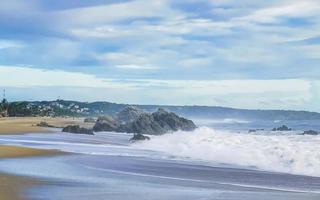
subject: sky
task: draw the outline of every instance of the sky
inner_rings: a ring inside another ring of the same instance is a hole
[[[6,89],[7,98],[12,101],[21,100],[53,100],[58,98],[85,101],[107,101],[121,103],[175,105],[201,105],[259,109],[286,109],[320,111],[320,0],[314,0],[137,0],[9,0],[0,0],[0,89]]]

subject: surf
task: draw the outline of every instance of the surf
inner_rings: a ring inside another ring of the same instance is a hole
[[[137,148],[141,148],[150,150],[163,152],[179,158],[199,160],[214,163],[227,164],[235,166],[252,168],[267,171],[320,177],[320,136],[290,135],[270,135],[266,133],[262,135],[255,134],[239,133],[228,131],[223,131],[205,127],[201,127],[192,132],[186,132],[180,131],[170,134],[159,136],[152,136],[151,140],[133,144]]]

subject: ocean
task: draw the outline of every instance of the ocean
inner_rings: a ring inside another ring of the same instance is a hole
[[[146,141],[131,143],[128,139],[133,135],[124,133],[97,133],[93,136],[62,133],[57,129],[55,134],[33,134],[0,136],[0,144],[7,144],[49,149],[57,149],[71,153],[64,155],[44,157],[9,159],[0,161],[0,171],[13,174],[38,178],[44,181],[44,185],[26,190],[24,194],[32,199],[59,199],[63,200],[108,199],[156,200],[167,199],[180,200],[193,199],[221,199],[225,200],[276,199],[282,200],[301,199],[320,199],[320,136],[300,134],[305,130],[320,130],[320,121],[253,121],[234,119],[212,120],[195,119],[199,128],[192,132],[186,132],[180,131],[160,136],[151,136],[151,141]],[[270,130],[281,125],[286,125],[294,130],[283,132],[275,132]],[[248,129],[260,129],[249,134]]]

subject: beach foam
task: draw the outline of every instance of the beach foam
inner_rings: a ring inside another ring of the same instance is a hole
[[[258,135],[220,131],[205,127],[201,127],[192,132],[186,132],[180,131],[173,134],[169,134],[161,136],[153,136],[151,140],[135,144],[133,146],[140,148],[164,152],[179,157],[188,158],[212,162],[257,168],[263,170],[313,176],[320,176],[320,136],[288,135]]]

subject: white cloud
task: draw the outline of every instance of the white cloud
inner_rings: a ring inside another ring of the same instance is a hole
[[[81,87],[112,88],[117,88],[130,87],[125,84],[121,84],[114,82],[110,79],[104,79],[98,78],[93,75],[77,72],[68,72],[60,70],[47,70],[34,68],[30,68],[10,66],[0,66],[0,85],[3,87],[25,87],[23,88],[42,86],[42,87],[51,86],[76,87]]]
[[[158,68],[150,66],[136,65],[129,64],[127,65],[118,65],[114,67],[121,69],[134,70],[155,70]]]
[[[24,45],[19,42],[15,41],[7,40],[0,40],[0,49],[15,48],[20,48],[24,46]]]
[[[22,91],[26,92],[31,88],[44,87],[54,87],[69,88],[92,88],[92,93],[82,93],[81,90],[72,90],[77,92],[77,99],[88,99],[87,95],[94,97],[98,95],[101,99],[101,90],[106,91],[106,97],[122,102],[132,103],[161,104],[170,104],[191,105],[195,104],[202,105],[217,105],[237,107],[258,108],[301,108],[313,98],[311,91],[315,89],[316,81],[312,81],[297,79],[273,80],[170,80],[148,79],[115,79],[99,78],[93,75],[76,72],[70,72],[54,70],[46,70],[22,67],[0,66],[0,87],[14,88],[15,87],[26,88]],[[57,95],[60,91],[52,91]],[[99,95],[93,92],[99,90]],[[109,96],[110,92],[115,96]],[[39,96],[40,99],[46,98]]]
[[[246,16],[233,19],[235,21],[253,22],[262,23],[276,23],[280,20],[279,17],[284,17],[288,18],[293,17],[301,17],[312,16],[318,13],[320,9],[320,4],[313,1],[293,1],[290,3],[285,3],[282,5],[275,6],[259,9],[253,12],[253,13]]]
[[[139,0],[137,1],[132,1],[106,5],[100,6],[89,7],[73,9],[70,10],[60,11],[53,14],[62,19],[60,20],[68,19],[67,22],[68,23],[79,25],[88,25],[101,24],[115,22],[121,20],[133,18],[146,17],[153,17],[176,18],[180,18],[179,12],[170,8],[166,2],[166,0],[159,0],[155,1],[145,0]]]

